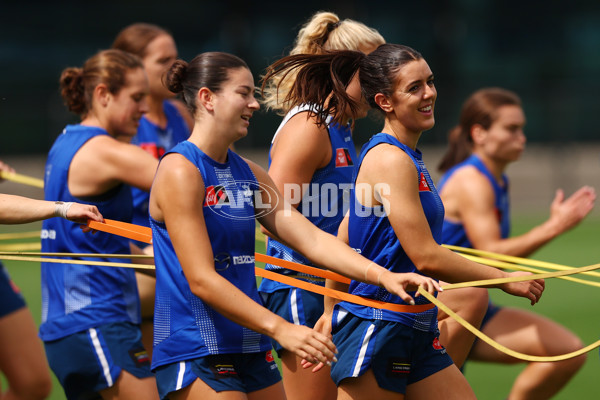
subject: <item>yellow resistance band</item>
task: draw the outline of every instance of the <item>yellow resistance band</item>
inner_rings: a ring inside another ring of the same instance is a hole
[[[23,175],[15,173],[4,171],[0,171],[0,178],[11,181],[28,185],[40,188],[44,188],[44,184],[43,180]]]

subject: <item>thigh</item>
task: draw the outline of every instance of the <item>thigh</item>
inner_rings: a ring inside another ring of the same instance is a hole
[[[138,378],[126,371],[123,370],[112,387],[100,391],[100,394],[104,400],[135,400],[139,399],[158,400],[159,398],[154,377]]]
[[[37,335],[37,329],[32,316],[28,308],[24,307],[0,318],[0,369],[5,375],[11,386],[21,386],[24,384],[35,382],[40,378],[50,380],[50,376],[49,369],[42,343]]]
[[[562,354],[577,350],[581,345],[579,339],[570,331],[561,325],[543,316],[523,310],[511,308],[503,308],[482,328],[484,333],[499,343],[515,351],[531,355],[545,356]],[[492,362],[513,363],[522,362],[499,351],[479,340],[475,344],[470,358],[475,360]]]
[[[379,386],[373,374],[372,370],[368,370],[362,375],[355,378],[345,378],[340,384],[338,388],[338,395],[337,400],[358,400],[362,399],[369,400],[373,399],[382,400],[401,400],[405,398],[404,394],[384,389]]]
[[[412,400],[440,399],[449,400],[467,400],[476,398],[474,393],[464,376],[455,365],[451,365],[443,369],[417,382],[408,385],[406,392],[406,397]]]

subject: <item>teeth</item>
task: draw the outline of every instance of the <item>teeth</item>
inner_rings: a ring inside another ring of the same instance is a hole
[[[432,107],[430,104],[429,106],[419,109],[419,111],[426,112],[431,111]]]

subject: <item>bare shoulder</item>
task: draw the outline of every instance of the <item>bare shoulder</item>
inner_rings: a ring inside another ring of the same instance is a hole
[[[486,176],[473,166],[469,165],[457,170],[447,181],[444,187],[444,191],[467,194],[474,193],[484,193],[493,189]]]
[[[282,128],[275,138],[273,150],[288,149],[292,149],[296,152],[305,148],[310,152],[321,149],[329,143],[329,137],[327,133],[327,129],[325,125],[318,125],[317,120],[315,115],[307,111],[299,113],[290,118]]]
[[[412,160],[408,154],[396,146],[387,143],[383,143],[371,148],[365,156],[361,165],[361,170],[377,172],[378,174],[385,175],[391,174],[392,175],[403,172],[416,173],[416,169]]]

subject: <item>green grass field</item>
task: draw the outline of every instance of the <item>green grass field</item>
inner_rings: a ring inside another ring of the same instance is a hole
[[[492,290],[492,297],[497,303],[532,310],[549,317],[569,328],[579,336],[586,345],[598,340],[600,333],[600,319],[594,317],[597,305],[593,299],[597,299],[599,289],[592,287],[556,279],[546,281],[546,291],[540,303],[532,308],[526,300],[513,298],[498,290]],[[599,240],[600,234],[600,216],[593,215],[578,227],[559,238],[534,255],[535,259],[578,267],[600,262]],[[512,382],[522,368],[520,365],[509,366],[471,362],[466,367],[466,376],[479,399],[505,399]],[[40,291],[39,263],[15,261],[4,261],[13,279],[23,292],[37,323],[39,323],[41,302]],[[554,398],[567,400],[576,399],[582,400],[597,398],[595,383],[596,379],[600,379],[600,362],[597,349],[588,353],[588,359],[585,365],[575,378]],[[513,234],[519,234],[541,222],[541,218],[523,217],[514,219]],[[30,231],[39,229],[39,223],[17,226],[2,226],[0,232],[9,232]],[[58,382],[54,380],[54,387],[50,399],[57,400],[65,398]],[[257,251],[264,252],[264,246],[258,242]],[[6,387],[6,382],[2,379],[2,387]],[[11,243],[3,240],[0,244]]]

